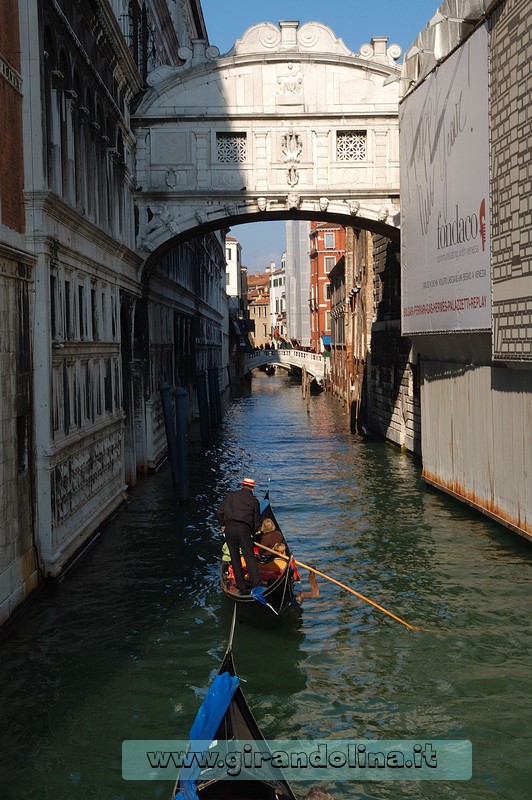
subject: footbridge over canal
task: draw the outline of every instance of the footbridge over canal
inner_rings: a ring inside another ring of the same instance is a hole
[[[295,368],[303,371],[303,369],[319,383],[323,381],[327,373],[328,361],[320,354],[294,349],[268,349],[266,350],[258,350],[247,355],[244,369],[245,373],[264,365],[276,365],[288,370]]]

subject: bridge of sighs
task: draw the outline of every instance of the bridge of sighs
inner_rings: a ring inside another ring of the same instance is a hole
[[[225,56],[205,41],[195,41],[193,49],[182,48],[178,53],[185,63],[179,67],[162,67],[149,75],[149,88],[132,117],[137,139],[137,172],[138,248],[148,268],[166,248],[201,233],[245,222],[292,218],[330,220],[375,231],[397,240],[399,223],[398,59],[401,51],[384,37],[375,37],[355,54],[325,25],[314,22],[281,21],[278,26],[266,22],[251,27]]]

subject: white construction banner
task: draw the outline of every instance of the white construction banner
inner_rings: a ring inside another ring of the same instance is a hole
[[[484,25],[402,102],[400,109],[402,328],[403,335],[442,332],[454,332],[491,329],[488,97],[488,30]]]

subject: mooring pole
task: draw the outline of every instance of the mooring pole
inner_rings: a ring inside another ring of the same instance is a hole
[[[177,448],[177,462],[179,481],[178,495],[180,503],[186,503],[189,499],[189,477],[188,444],[187,417],[188,395],[184,388],[178,387],[173,390],[173,394],[175,398],[175,412],[176,426]]]
[[[199,371],[197,374],[197,381],[198,401],[201,442],[202,452],[206,452],[209,448],[211,437],[210,432],[211,428],[210,423],[210,415],[208,398],[207,379],[207,375],[205,371]]]
[[[160,388],[162,407],[166,434],[168,453],[168,458],[170,466],[172,481],[173,485],[177,485],[179,480],[178,471],[177,446],[173,411],[172,410],[172,403],[170,395],[170,387],[167,383],[160,381]]]

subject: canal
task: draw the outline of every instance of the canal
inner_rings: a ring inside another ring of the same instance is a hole
[[[320,598],[305,601],[299,620],[289,628],[260,630],[239,624],[233,650],[247,699],[267,739],[471,739],[473,746],[473,780],[466,782],[359,782],[327,784],[336,800],[364,798],[492,799],[524,800],[530,796],[532,755],[530,546],[466,507],[426,487],[413,460],[382,442],[362,442],[349,434],[337,401],[326,395],[313,396],[308,415],[300,387],[282,373],[271,376],[256,374],[251,396],[232,403],[211,452],[192,466],[190,504],[180,508],[166,469],[139,482],[127,506],[102,531],[97,545],[62,583],[37,598],[0,642],[0,799],[5,800],[168,800],[172,786],[165,782],[127,782],[121,779],[121,742],[125,739],[184,739],[225,649],[231,616],[217,585],[221,534],[213,513],[222,497],[246,475],[256,478],[258,496],[269,488],[274,509],[296,557],[356,589],[409,622],[431,630],[415,633],[330,583],[320,580]],[[309,786],[294,786],[300,796]]]

